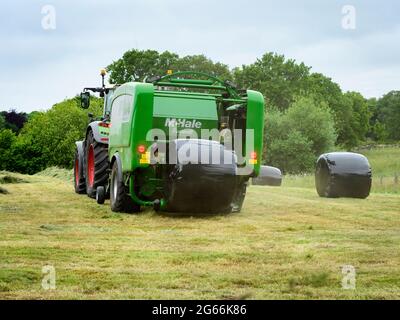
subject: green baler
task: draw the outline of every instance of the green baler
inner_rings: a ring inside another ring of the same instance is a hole
[[[264,99],[259,92],[248,90],[238,90],[230,83],[205,74],[192,72],[180,72],[160,77],[155,77],[144,82],[132,82],[110,88],[86,89],[99,92],[105,96],[104,114],[102,119],[89,125],[85,140],[77,143],[77,149],[75,161],[75,190],[80,193],[86,192],[101,203],[110,195],[112,210],[122,212],[138,212],[141,206],[152,206],[157,210],[180,212],[225,212],[240,211],[243,202],[249,178],[259,175],[262,150],[263,135]],[[84,101],[88,97],[83,93]]]

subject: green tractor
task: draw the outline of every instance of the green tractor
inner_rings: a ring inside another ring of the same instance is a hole
[[[142,207],[151,206],[156,210],[187,213],[236,212],[241,210],[249,179],[259,175],[263,146],[264,100],[261,93],[249,90],[240,90],[233,84],[203,73],[191,72],[178,72],[146,79],[142,82],[132,82],[108,87],[104,85],[105,69],[102,73],[103,82],[101,88],[85,88],[81,95],[82,108],[88,108],[90,101],[90,92],[98,92],[104,99],[104,112],[102,117],[90,123],[86,131],[85,140],[76,142],[74,177],[75,191],[96,199],[101,204],[109,197],[112,210],[116,212],[139,212]]]

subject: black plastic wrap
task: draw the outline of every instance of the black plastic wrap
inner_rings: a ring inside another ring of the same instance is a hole
[[[252,185],[269,186],[281,186],[282,180],[282,174],[280,169],[274,167],[268,166],[261,166],[260,169],[260,173],[258,177],[252,179]]]
[[[346,152],[334,152],[321,155],[317,161],[315,179],[316,187],[318,194],[322,197],[343,197],[366,198],[370,192],[372,180],[372,174],[370,165],[367,158],[361,154]]]
[[[175,212],[198,213],[221,212],[230,212],[236,194],[240,183],[240,178],[236,174],[236,167],[235,156],[233,152],[224,148],[224,146],[212,141],[204,140],[177,140],[173,142],[176,146],[175,150],[179,151],[185,148],[191,150],[189,159],[186,154],[183,158],[178,151],[177,164],[172,166],[169,176],[166,188],[167,200],[167,211]],[[230,159],[229,163],[224,164],[224,158]]]

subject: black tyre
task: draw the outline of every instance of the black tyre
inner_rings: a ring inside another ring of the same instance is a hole
[[[86,183],[85,179],[83,175],[83,165],[82,160],[79,156],[78,150],[77,149],[75,153],[74,166],[74,186],[75,192],[79,194],[83,194],[86,193]]]
[[[98,188],[97,186],[96,199],[97,203],[100,204],[104,204],[106,196],[106,194],[105,187],[103,186],[99,186]]]
[[[95,141],[92,130],[90,131],[87,137],[86,144],[86,191],[89,197],[94,198],[96,197],[96,193],[97,187],[102,186],[106,186],[108,179],[108,170],[109,166],[108,153],[108,149],[107,145]]]
[[[111,210],[115,212],[135,213],[140,212],[140,205],[134,203],[129,194],[127,185],[125,186],[120,169],[118,166],[118,161],[115,161],[112,167],[111,175],[110,188],[110,194]]]

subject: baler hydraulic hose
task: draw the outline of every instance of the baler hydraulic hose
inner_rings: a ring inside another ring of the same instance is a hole
[[[131,197],[133,201],[142,206],[153,206],[156,211],[161,210],[159,209],[164,209],[166,205],[166,203],[165,199],[161,199],[153,201],[144,201],[142,200],[136,195],[134,185],[134,176],[133,174],[130,178],[129,186],[130,192]]]

